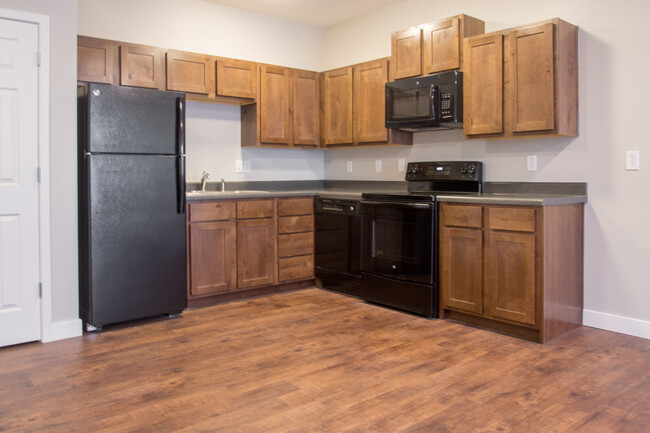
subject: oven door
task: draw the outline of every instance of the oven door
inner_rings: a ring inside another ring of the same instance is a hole
[[[433,285],[435,276],[435,244],[434,240],[436,220],[435,202],[429,203],[362,201],[361,205],[362,215],[362,260],[361,267],[362,271],[370,274],[429,285]]]

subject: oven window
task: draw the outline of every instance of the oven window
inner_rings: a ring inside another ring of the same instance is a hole
[[[362,204],[362,271],[426,284],[433,284],[433,220],[434,210],[418,208],[387,203],[378,205],[372,204]]]

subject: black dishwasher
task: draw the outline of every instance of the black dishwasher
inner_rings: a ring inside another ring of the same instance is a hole
[[[315,275],[321,282],[323,288],[329,289],[357,296],[360,292],[361,232],[361,214],[358,200],[336,199],[317,197],[315,201]]]

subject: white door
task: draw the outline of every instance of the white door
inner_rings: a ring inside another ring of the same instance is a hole
[[[37,174],[38,164],[38,25],[0,18],[0,346],[4,346],[41,339],[39,283],[40,279],[39,242],[39,194]]]

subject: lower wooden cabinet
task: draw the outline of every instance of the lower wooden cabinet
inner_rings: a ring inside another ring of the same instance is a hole
[[[440,274],[441,316],[541,342],[546,342],[582,324],[583,262],[583,204],[549,206],[496,206],[440,203],[440,245],[439,264]]]
[[[187,209],[188,302],[190,306],[213,303],[260,294],[260,290],[278,291],[287,286],[294,287],[303,283],[305,287],[314,283],[313,197],[288,197],[264,199],[196,201],[189,203]]]

